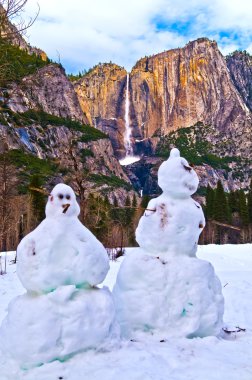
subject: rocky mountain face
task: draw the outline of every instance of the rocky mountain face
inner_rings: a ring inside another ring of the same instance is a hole
[[[90,121],[82,111],[78,98],[72,84],[66,76],[64,69],[56,64],[47,64],[30,75],[24,77],[18,82],[10,82],[7,89],[0,89],[0,131],[1,141],[5,143],[0,145],[0,154],[4,152],[7,148],[20,168],[27,166],[27,172],[34,172],[43,176],[43,171],[45,166],[46,177],[52,178],[46,183],[49,187],[62,180],[70,182],[77,192],[82,191],[85,198],[91,193],[101,194],[108,197],[112,204],[115,198],[120,206],[124,204],[128,194],[133,198],[134,192],[129,179],[116,158],[115,158],[111,142],[107,135],[88,125]]]
[[[231,77],[234,84],[241,96],[245,104],[246,104],[250,111],[252,111],[252,58],[245,50],[244,52],[240,51],[237,51],[232,54],[226,57],[227,66],[230,72]]]
[[[63,119],[56,119],[43,122],[39,120],[35,120],[36,112],[24,120],[24,114],[13,114],[9,115],[9,120],[14,116],[11,125],[0,125],[0,134],[3,140],[7,143],[9,150],[13,150],[17,156],[18,161],[21,154],[25,163],[31,154],[37,156],[40,160],[47,161],[51,166],[55,168],[53,173],[51,173],[52,178],[51,185],[62,180],[70,182],[78,194],[80,191],[80,183],[85,194],[85,198],[90,193],[100,193],[107,196],[113,204],[114,197],[116,197],[119,205],[123,205],[128,194],[133,197],[134,192],[130,182],[127,176],[124,172],[118,161],[114,156],[112,145],[108,137],[102,133],[94,135],[91,127],[82,127],[81,124],[76,125],[72,125]],[[38,166],[37,168],[38,174],[40,173],[39,162],[37,161]],[[27,171],[31,170],[28,166]],[[8,117],[6,113],[6,121]],[[110,181],[114,178],[114,182]]]
[[[213,125],[220,134],[220,138],[231,137],[235,139],[239,133],[247,133],[251,125],[251,115],[239,92],[232,81],[225,59],[218,49],[216,42],[204,38],[188,43],[184,48],[172,50],[139,60],[133,68],[130,74],[130,110],[129,114],[132,131],[133,141],[138,144],[140,140],[161,136],[182,127],[189,127],[200,121],[205,125]],[[83,110],[89,116],[89,120],[99,128],[104,129],[104,124],[101,120],[112,120],[118,135],[123,136],[125,127],[123,116],[125,111],[124,107],[126,72],[111,65],[109,70],[107,65],[100,65],[74,85]],[[245,148],[241,153],[247,153]],[[119,154],[116,146],[116,153]]]
[[[247,162],[251,159],[252,145],[250,98],[251,82],[251,58],[240,53],[225,59],[218,49],[216,42],[202,38],[187,44],[184,48],[170,50],[156,55],[140,59],[129,74],[129,115],[134,153],[143,156],[153,156],[157,154],[159,144],[163,142],[163,138],[182,128],[190,128],[197,124],[204,128],[211,125],[211,135],[205,136],[208,143],[209,153],[221,157],[238,157],[247,160],[242,167],[245,174],[243,185],[247,185],[248,178],[251,174],[251,165]],[[126,153],[122,138],[125,132],[125,120],[126,72],[112,64],[99,66],[92,70],[74,85],[83,110],[96,127],[109,134],[116,155],[119,159]],[[227,171],[225,175],[228,179],[228,188],[232,188],[243,184],[237,183]],[[229,168],[237,172],[241,167],[230,159]],[[167,155],[172,143],[167,148]],[[202,159],[202,164],[209,164]],[[197,133],[193,136],[197,140]],[[204,172],[201,166],[200,173]]]
[[[156,181],[156,172],[161,162],[167,158],[171,147],[177,146],[188,160],[196,165],[196,169],[201,177],[201,187],[205,188],[208,182],[214,186],[220,177],[227,190],[247,186],[251,175],[251,153],[252,149],[251,126],[251,57],[243,53],[237,53],[225,59],[219,51],[215,42],[202,38],[187,44],[184,48],[176,49],[140,59],[129,74],[121,67],[112,63],[97,65],[73,85],[68,79],[63,69],[57,64],[47,64],[16,83],[10,83],[6,92],[1,94],[5,99],[1,110],[0,130],[10,148],[21,148],[41,158],[55,160],[65,167],[74,167],[78,170],[86,169],[95,176],[87,178],[91,190],[94,184],[113,200],[112,183],[117,187],[116,194],[119,204],[123,204],[132,183],[138,191],[142,190],[148,194],[157,194],[159,190]],[[126,96],[129,102],[128,117],[132,134],[131,141],[134,153],[141,156],[141,161],[123,169],[117,160],[125,156],[125,144]],[[81,124],[90,124],[92,132],[81,130]],[[69,120],[81,123],[69,124]],[[50,115],[59,118],[53,120]]]
[[[9,91],[9,100],[7,104],[12,111],[17,112],[24,112],[30,109],[42,110],[47,113],[61,117],[68,118],[80,121],[84,123],[88,123],[88,120],[83,113],[80,106],[79,101],[75,92],[72,84],[66,76],[64,69],[54,64],[49,64],[38,70],[33,74],[22,79],[21,83],[11,85]]]
[[[123,141],[124,127],[125,99],[126,77],[127,73],[125,69],[114,64],[99,64],[73,85],[77,94],[83,112],[86,116],[90,125],[92,125],[109,135],[118,158],[124,156],[124,146]]]
[[[248,117],[247,110],[238,92],[231,81],[225,59],[218,50],[216,42],[205,39],[201,39],[188,43],[183,49],[175,49],[150,57],[144,58],[137,62],[132,71],[131,78],[133,97],[133,105],[138,104],[137,125],[141,127],[143,137],[151,137],[155,134],[163,135],[182,127],[189,127],[200,121],[207,125],[214,125],[218,130],[225,132],[239,124],[239,120]]]

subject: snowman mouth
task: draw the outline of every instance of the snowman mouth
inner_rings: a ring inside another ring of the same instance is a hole
[[[62,205],[63,209],[62,213],[64,213],[65,214],[70,206],[70,204],[66,204]]]

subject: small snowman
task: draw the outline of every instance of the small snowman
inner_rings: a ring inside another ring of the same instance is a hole
[[[40,293],[51,291],[61,285],[76,285],[80,287],[87,285],[93,286],[101,283],[104,279],[109,269],[109,261],[107,253],[104,247],[86,227],[82,225],[78,218],[80,210],[75,194],[70,186],[63,184],[59,184],[55,186],[50,195],[46,207],[46,217],[39,226],[22,240],[17,249],[17,255],[18,259],[17,268],[18,275],[24,287],[28,290]]]
[[[191,337],[213,335],[218,334],[221,328],[224,304],[220,283],[211,264],[196,257],[198,238],[205,225],[205,220],[201,206],[190,196],[196,192],[199,181],[196,173],[184,158],[180,157],[180,151],[175,148],[171,150],[169,159],[161,164],[158,173],[158,182],[163,192],[160,196],[150,201],[144,214],[140,220],[136,232],[136,239],[140,247],[126,256],[121,266],[113,292],[115,299],[118,318],[124,336],[133,339],[137,339],[147,335],[162,341],[172,336]]]
[[[17,273],[27,293],[16,298],[10,303],[7,316],[4,320],[0,329],[0,344],[6,355],[17,361],[22,368],[28,368],[58,359],[65,360],[77,353],[89,349],[109,349],[116,345],[119,337],[119,328],[115,319],[115,312],[113,300],[111,294],[107,288],[99,288],[95,286],[103,281],[109,269],[109,260],[105,249],[89,230],[82,225],[78,218],[80,209],[73,191],[68,185],[59,184],[54,187],[49,197],[46,207],[46,217],[39,226],[22,240],[17,249]]]

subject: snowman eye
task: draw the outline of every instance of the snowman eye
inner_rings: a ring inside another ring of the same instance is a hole
[[[69,200],[70,200],[71,196],[70,195],[66,195],[66,199]]]
[[[190,172],[192,169],[191,167],[183,164],[183,166],[185,170]]]
[[[61,194],[59,194],[58,197],[59,199],[63,199],[65,197]]]

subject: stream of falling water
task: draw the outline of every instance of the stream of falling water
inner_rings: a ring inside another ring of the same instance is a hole
[[[126,88],[125,107],[125,117],[124,115],[125,123],[124,143],[124,144],[126,152],[126,156],[132,156],[133,154],[133,150],[131,140],[131,131],[129,117],[129,109],[130,105],[129,92],[129,73],[127,73]]]
[[[125,106],[125,113],[124,117],[125,123],[124,144],[126,153],[126,155],[124,159],[120,160],[121,165],[127,165],[137,161],[141,158],[134,156],[131,138],[132,137],[131,132],[130,122],[129,113],[130,105],[129,84],[129,73],[127,73],[126,84]]]

